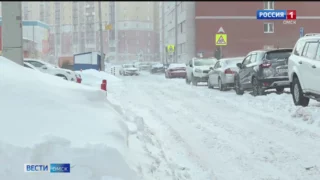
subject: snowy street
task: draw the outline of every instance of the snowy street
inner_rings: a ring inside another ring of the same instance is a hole
[[[206,180],[210,179],[227,180],[249,180],[267,179],[296,180],[303,179],[314,180],[319,179],[320,173],[318,168],[320,160],[320,144],[316,143],[320,140],[318,110],[319,103],[313,101],[310,106],[302,109],[293,105],[290,94],[278,95],[274,93],[260,97],[254,97],[248,94],[237,96],[233,90],[226,92],[209,89],[205,86],[194,86],[186,85],[184,79],[165,79],[163,75],[152,75],[143,72],[139,77],[134,76],[121,77],[123,84],[119,83],[118,87],[110,87],[110,95],[107,97],[113,101],[117,100],[125,110],[144,120],[145,126],[149,130],[148,134],[157,141],[156,145],[151,146],[146,145],[146,150],[153,156],[160,158],[160,163],[152,169],[154,179],[163,169],[159,164],[166,163],[166,169],[168,177],[158,179],[175,179],[168,176],[174,176],[178,179],[189,179]],[[134,141],[131,136],[129,142]]]

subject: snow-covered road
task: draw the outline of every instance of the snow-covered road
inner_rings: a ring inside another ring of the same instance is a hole
[[[273,180],[277,179],[286,180],[320,180],[320,146],[319,115],[318,111],[319,103],[314,102],[307,108],[302,109],[292,105],[291,95],[287,94],[280,95],[272,94],[255,98],[248,94],[237,96],[233,91],[223,92],[209,89],[205,86],[194,86],[186,85],[183,79],[165,79],[163,75],[152,75],[144,73],[140,76],[122,77],[124,86],[112,92],[112,99],[118,100],[122,108],[142,118],[151,138],[158,143],[152,147],[146,147],[145,151],[147,151],[154,156],[158,156],[159,162],[152,171],[153,177],[157,179],[228,180]],[[159,177],[159,171],[166,171],[167,177]],[[160,163],[167,165],[166,170],[160,169]]]

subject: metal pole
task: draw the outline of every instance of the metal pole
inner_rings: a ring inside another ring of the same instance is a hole
[[[176,48],[178,44],[178,36],[177,38],[178,34],[178,12],[177,12],[178,10],[177,5],[177,1],[175,1],[175,49],[176,49]],[[177,62],[177,58],[178,54],[177,56],[177,51],[175,50],[174,55],[174,62]]]
[[[1,8],[2,14],[2,46],[3,56],[23,66],[23,46],[22,25],[22,10],[21,6],[22,2],[21,1],[11,2],[7,1],[3,1],[2,4]]]
[[[126,41],[126,46],[127,56],[127,60],[129,63],[129,55],[128,42],[128,38]]]
[[[101,5],[101,1],[99,1],[99,18],[100,34],[100,45],[101,61],[101,71],[105,71],[105,64],[104,59],[103,44],[103,36],[102,32],[103,34],[102,27],[102,20]]]

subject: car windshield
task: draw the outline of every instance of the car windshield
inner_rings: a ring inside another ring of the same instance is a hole
[[[213,66],[214,65],[216,61],[211,59],[203,59],[199,60],[195,60],[194,63],[195,66]]]
[[[286,50],[276,51],[271,51],[266,53],[265,59],[270,60],[286,59],[288,59],[292,52],[292,50],[290,49]]]
[[[124,65],[125,68],[129,68],[134,67],[133,65]]]

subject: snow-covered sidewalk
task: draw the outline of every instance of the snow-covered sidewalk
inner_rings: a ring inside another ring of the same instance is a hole
[[[142,129],[133,122],[128,124],[126,115],[122,113],[120,108],[107,100],[105,93],[97,88],[63,80],[57,77],[22,67],[0,56],[0,119],[1,123],[0,130],[0,180],[15,180],[19,179],[30,180],[40,179],[90,180],[114,179],[121,180],[140,180],[136,167],[131,166],[132,162],[141,162],[147,154],[141,154],[139,160],[129,146],[143,147],[143,142],[139,140],[129,143],[130,136],[138,133]],[[29,163],[41,164],[60,163],[70,163],[72,167],[70,174],[28,173],[23,172],[23,165]],[[112,79],[108,78],[110,82],[117,82],[117,78]]]
[[[179,179],[189,179],[206,180],[210,179],[225,180],[260,180],[265,179],[298,180],[303,179],[318,180],[320,176],[319,168],[320,154],[318,150],[320,146],[319,120],[318,102],[312,102],[310,107],[304,108],[294,107],[290,94],[271,94],[261,97],[253,97],[248,94],[237,96],[233,91],[221,92],[204,87],[197,87],[186,85],[182,79],[166,79],[160,75],[150,75],[145,73],[138,77],[122,77],[126,87],[131,87],[110,95],[114,99],[119,100],[123,108],[130,111],[144,121],[148,130],[157,143],[157,150],[148,146],[146,150],[168,165],[168,174]],[[156,168],[153,172],[161,172],[161,168]]]

